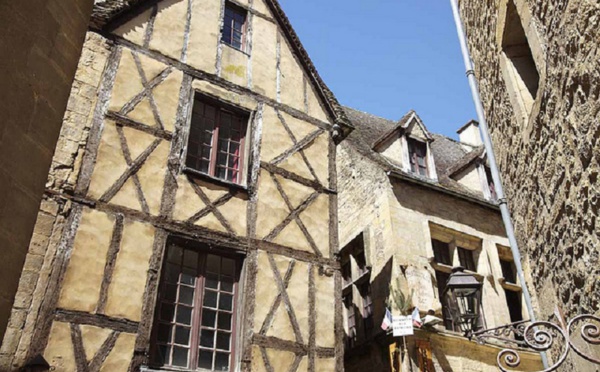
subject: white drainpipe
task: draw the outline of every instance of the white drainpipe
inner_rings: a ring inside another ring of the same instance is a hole
[[[451,4],[466,71],[476,111],[478,117],[480,130],[486,151],[497,195],[499,206],[512,253],[523,295],[530,319],[534,323],[536,320],[529,291],[527,287],[521,263],[521,256],[515,236],[510,214],[504,193],[501,180],[496,161],[487,123],[482,105],[477,82],[474,71],[474,67],[466,41],[465,33],[462,24],[458,7],[457,0],[450,0]],[[545,352],[540,352],[542,360],[545,369],[549,368]]]

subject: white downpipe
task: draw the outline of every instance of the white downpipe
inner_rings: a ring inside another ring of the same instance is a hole
[[[510,214],[504,193],[501,180],[496,161],[487,123],[482,105],[477,82],[474,71],[474,67],[470,55],[458,7],[457,0],[450,0],[466,71],[479,123],[480,130],[486,151],[498,200],[499,206],[512,253],[517,273],[530,320],[534,323],[536,320],[529,291],[527,287],[521,263],[521,256],[515,236]],[[540,353],[545,370],[549,367],[545,351]]]

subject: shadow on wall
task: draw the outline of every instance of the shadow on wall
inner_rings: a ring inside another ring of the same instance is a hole
[[[358,335],[358,339],[356,345],[351,349],[346,351],[345,364],[344,368],[346,372],[360,372],[369,370],[380,371],[388,370],[390,364],[387,348],[385,333],[380,326],[385,314],[385,301],[389,295],[389,287],[392,280],[393,266],[393,257],[391,257],[381,269],[376,276],[370,279],[373,308],[373,327],[372,334],[364,337],[365,323],[360,315],[363,312],[354,305]],[[354,303],[360,303],[360,299],[355,299]]]
[[[122,18],[117,17],[115,22],[112,26],[116,28],[117,33],[124,35],[130,34],[130,32],[139,32],[144,33],[148,24],[155,13],[158,14],[173,6],[187,0],[163,0],[158,4],[155,2],[147,2],[131,12],[127,12]]]
[[[410,209],[428,216],[434,216],[446,220],[452,221],[469,226],[488,235],[505,236],[504,226],[499,212],[464,200],[419,186],[400,181],[397,181],[393,183],[394,194],[398,202],[402,208]]]

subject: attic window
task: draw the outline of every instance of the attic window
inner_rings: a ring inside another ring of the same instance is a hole
[[[236,6],[231,3],[227,2],[225,7],[224,21],[222,35],[222,41],[236,49],[243,51],[245,48],[247,32],[247,11],[240,7]]]
[[[411,138],[407,138],[409,156],[411,171],[416,174],[427,177],[428,176],[427,159],[427,145],[424,143]]]
[[[515,109],[521,112],[522,116],[527,119],[531,112],[537,93],[540,78],[527,37],[523,28],[522,23],[513,0],[508,0],[506,19],[502,39],[502,49],[505,62],[505,81],[510,93],[511,100]]]

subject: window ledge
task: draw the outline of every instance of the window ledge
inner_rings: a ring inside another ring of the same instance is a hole
[[[201,368],[196,369],[180,367],[157,367],[141,366],[140,368],[140,372],[192,372],[190,371],[199,372],[211,372],[213,371]]]
[[[434,257],[432,257],[429,259],[430,265],[435,269],[433,270],[441,271],[445,273],[451,274],[452,272],[452,266],[449,265],[436,262]]]
[[[226,46],[230,48],[247,56],[248,57],[250,57],[250,53],[247,52],[241,49],[239,49],[226,42],[225,42],[222,40],[220,40],[220,44]]]
[[[185,166],[183,168],[183,172],[191,175],[192,177],[201,179],[222,186],[226,187],[233,190],[239,191],[248,192],[248,187],[244,185],[234,183],[217,178],[201,172],[192,168]]]
[[[434,257],[430,257],[429,260],[430,265],[435,269],[433,270],[441,271],[450,274],[452,273],[453,266],[436,262]],[[483,275],[473,271],[465,269],[464,272],[474,276],[479,282],[483,281],[484,277]]]
[[[508,290],[512,291],[519,292],[522,290],[521,286],[515,283],[510,282],[506,281],[506,279],[502,277],[503,278],[499,278],[500,285],[505,289]]]

